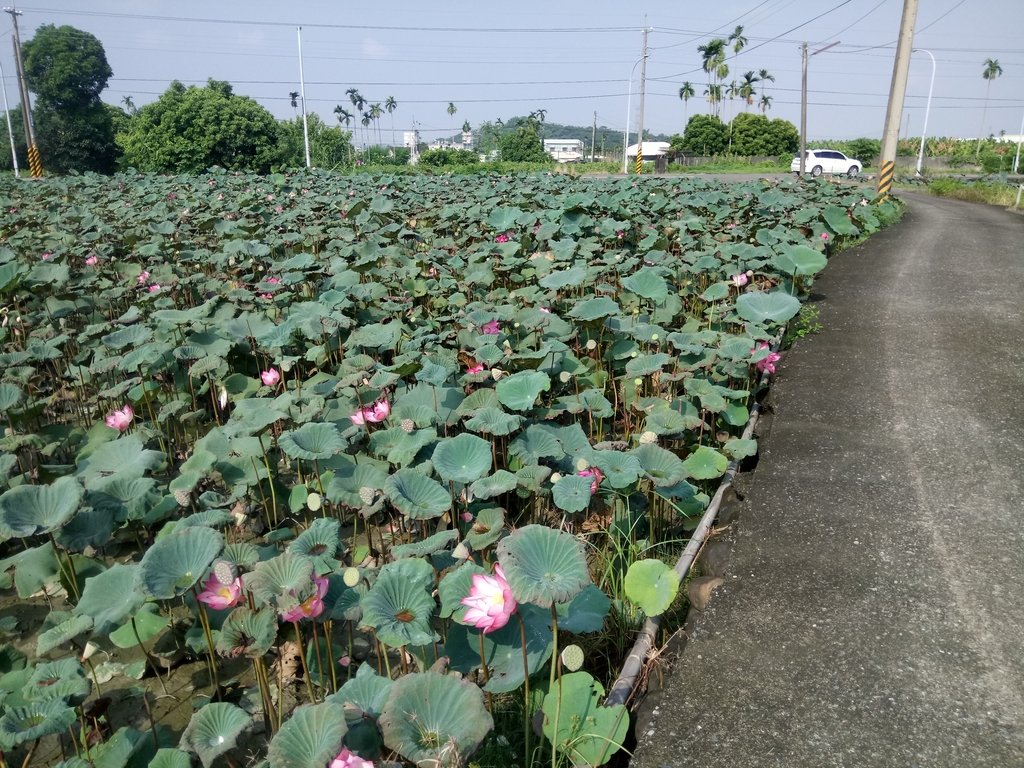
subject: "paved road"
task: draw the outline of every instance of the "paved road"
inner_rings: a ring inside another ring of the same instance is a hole
[[[756,471],[748,476],[725,578],[661,692],[650,695],[641,713],[634,768],[697,766],[704,768],[946,767],[1024,767],[1024,263],[1024,218],[995,208],[906,193],[910,209],[901,223],[834,259],[816,285],[825,330],[799,343],[785,358],[770,399],[774,409]]]

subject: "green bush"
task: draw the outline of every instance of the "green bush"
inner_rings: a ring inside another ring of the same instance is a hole
[[[430,168],[436,168],[471,165],[479,163],[479,156],[472,150],[446,148],[430,149],[422,153],[417,164]]]

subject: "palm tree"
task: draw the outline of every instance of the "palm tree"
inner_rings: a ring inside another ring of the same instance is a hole
[[[713,114],[717,116],[717,105],[722,101],[722,86],[715,84],[709,84],[707,88],[704,90],[703,95],[707,97],[707,100],[711,108]]]
[[[710,96],[709,101],[714,115],[718,117],[718,105],[721,100],[721,88],[718,84],[728,75],[728,68],[725,62],[725,56],[726,40],[716,38],[697,48],[702,57],[702,68],[709,76],[708,90],[704,94]]]
[[[751,70],[744,73],[743,78],[739,85],[739,96],[745,100],[744,112],[752,104],[755,93],[754,85],[761,79]]]
[[[133,97],[131,95],[127,95],[123,97],[121,101],[124,106],[126,111],[131,115],[137,114],[137,109],[134,103]]]
[[[983,106],[982,121],[976,148],[976,160],[980,152],[980,144],[984,134],[985,118],[987,110],[987,105],[989,97],[989,93],[992,81],[1004,73],[997,59],[986,59],[982,76],[987,81],[986,90],[985,102]]]
[[[762,82],[775,82],[775,77],[769,73],[768,69],[761,69],[758,73],[758,80]]]
[[[760,109],[764,115],[770,107],[772,99],[772,97],[766,94],[762,94],[759,103]]]
[[[740,25],[737,25],[732,33],[728,37],[728,42],[732,44],[732,48],[735,56],[745,47],[748,41],[743,35],[744,28]]]
[[[449,116],[453,116],[457,113],[458,109],[453,102],[449,102],[446,110]]]
[[[537,122],[543,123],[545,120],[547,110],[539,108],[531,113],[529,117],[534,117],[539,121]]]
[[[688,120],[688,100],[696,94],[693,86],[688,80],[679,88],[678,94],[680,99],[684,101],[684,131]]]
[[[375,103],[370,106],[369,114],[374,123],[375,127],[377,131],[378,145],[382,143],[379,124],[379,119],[384,113],[380,103]]]
[[[364,129],[364,140],[363,144],[365,149],[368,139],[369,135],[369,127],[372,121],[369,111],[362,113],[360,121]]]
[[[289,92],[290,105],[297,110],[298,106],[297,100],[300,98],[300,92],[294,91]]]
[[[392,133],[392,145],[396,145],[395,138],[395,134],[393,113],[397,107],[397,102],[393,96],[388,96],[384,103],[384,107],[385,109],[391,117]]]

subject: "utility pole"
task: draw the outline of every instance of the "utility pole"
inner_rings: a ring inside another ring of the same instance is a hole
[[[592,163],[595,159],[596,124],[597,118],[596,111],[594,111],[593,116],[592,138],[591,145],[591,151],[590,155]]]
[[[13,38],[16,66],[19,84],[19,92],[22,108],[22,113],[31,177],[38,178],[42,176],[42,167],[38,148],[36,144],[31,112],[30,98],[21,55],[21,48],[18,19],[22,12],[12,7],[5,7],[4,11],[11,15],[14,33]]]
[[[648,55],[648,35],[650,28],[645,26],[643,30],[642,59],[640,81],[638,133],[637,152],[635,166],[635,172],[641,175],[643,167],[643,133],[645,90],[646,63]]]
[[[16,148],[10,116],[10,109],[7,96],[5,81],[5,76],[0,62],[0,90],[2,90],[6,121],[11,148],[12,162],[14,173],[16,178],[20,178],[20,174],[16,152]]]
[[[802,179],[806,170],[805,166],[806,162],[807,106],[807,86],[808,64],[808,44],[805,42],[801,44],[802,70],[801,91],[801,104],[799,162],[799,175]]]
[[[918,0],[904,0],[903,9],[884,128],[880,164],[880,170],[877,193],[879,197],[887,196],[892,186],[901,115],[903,107],[913,44],[913,37],[917,11]]]
[[[302,113],[304,144],[305,162],[307,169],[311,168],[311,162],[309,136],[305,95],[304,86],[304,79],[301,37],[301,26],[297,27],[298,49],[299,64],[300,84],[300,96],[302,104]]]

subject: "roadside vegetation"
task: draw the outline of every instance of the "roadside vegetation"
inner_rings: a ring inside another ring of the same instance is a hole
[[[931,194],[942,197],[1001,206],[1010,207],[1015,204],[1017,193],[1017,186],[1005,182],[984,180],[972,181],[967,181],[945,178],[930,180],[927,185],[927,191]]]

